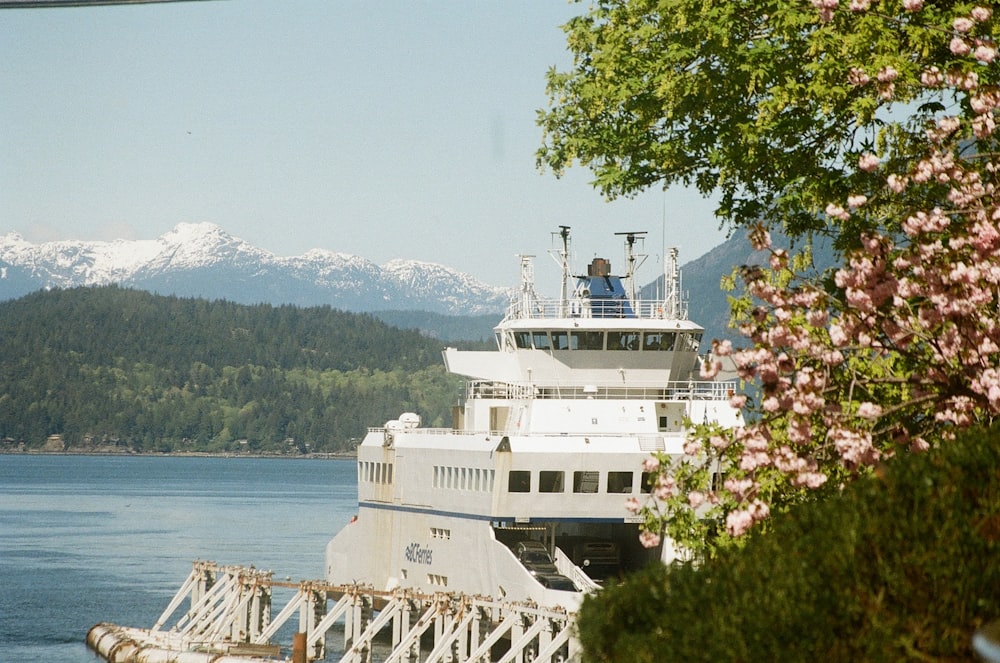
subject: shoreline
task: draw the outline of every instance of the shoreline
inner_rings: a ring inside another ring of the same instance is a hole
[[[338,460],[354,460],[358,457],[356,452],[340,452],[297,454],[293,455],[287,454],[208,452],[189,451],[179,452],[139,452],[131,450],[99,449],[81,449],[77,450],[69,449],[56,451],[52,450],[36,449],[0,450],[0,456],[7,455],[46,455],[79,456],[167,457],[234,458],[272,459]]]

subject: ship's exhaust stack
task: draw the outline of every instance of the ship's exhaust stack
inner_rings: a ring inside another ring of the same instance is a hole
[[[611,275],[611,265],[609,261],[603,258],[594,258],[588,266],[588,277],[606,277]]]

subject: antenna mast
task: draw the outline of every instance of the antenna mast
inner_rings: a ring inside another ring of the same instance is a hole
[[[643,264],[648,256],[645,254],[634,254],[634,245],[637,240],[643,241],[648,231],[629,231],[615,233],[616,235],[625,236],[627,269],[625,278],[629,280],[630,298],[632,302],[636,302],[636,287],[634,275],[637,268]]]
[[[671,319],[677,319],[681,317],[681,307],[679,287],[679,275],[677,265],[678,251],[678,247],[669,247],[667,258],[664,262],[664,278],[665,300],[664,313]]]
[[[526,318],[532,317],[532,310],[537,300],[537,295],[534,288],[534,272],[533,255],[522,254],[519,256],[521,261],[520,272],[521,279],[520,288],[520,296],[519,298],[521,307],[520,316]]]
[[[570,226],[560,225],[558,234],[562,241],[562,247],[559,251],[557,261],[560,265],[561,273],[560,314],[564,316],[568,313],[568,294],[567,292],[570,275],[569,260],[569,244]],[[549,254],[554,254],[551,250]],[[551,233],[555,235],[558,233]]]

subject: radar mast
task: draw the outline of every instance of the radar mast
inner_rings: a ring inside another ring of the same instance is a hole
[[[634,247],[636,241],[644,241],[647,231],[628,231],[614,233],[619,236],[625,236],[625,243],[627,270],[625,277],[629,282],[629,296],[634,306],[636,301],[636,287],[634,275],[636,270],[645,262],[648,254],[635,254]]]
[[[558,233],[552,232],[553,236],[557,235],[561,238],[562,246],[558,251],[550,250],[549,252],[559,264],[561,269],[561,285],[559,309],[561,315],[565,316],[568,312],[568,285],[570,277],[569,256],[569,246],[570,226],[560,224]]]

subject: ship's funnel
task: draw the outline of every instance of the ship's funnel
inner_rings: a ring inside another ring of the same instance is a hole
[[[603,258],[594,258],[588,267],[588,277],[606,277],[611,275],[611,265],[609,261]]]

